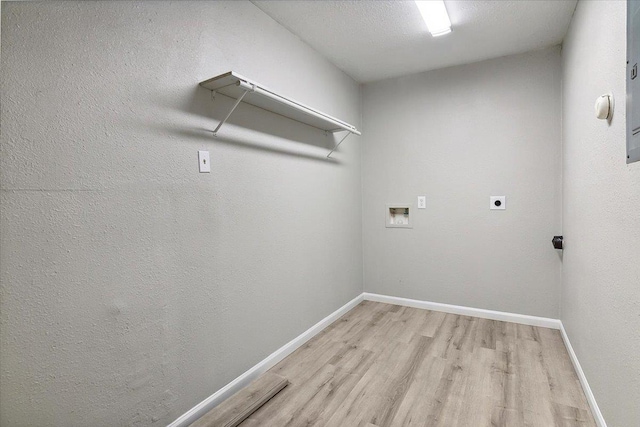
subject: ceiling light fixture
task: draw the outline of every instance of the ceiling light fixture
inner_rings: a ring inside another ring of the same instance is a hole
[[[435,37],[447,34],[451,32],[451,22],[449,17],[443,0],[416,0],[415,2],[424,20],[431,35]]]

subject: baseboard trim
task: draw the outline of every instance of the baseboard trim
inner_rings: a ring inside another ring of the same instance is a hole
[[[456,314],[542,327],[560,330],[562,338],[582,387],[598,427],[607,427],[585,375],[574,351],[561,321],[556,319],[511,313],[404,298],[365,292],[356,297],[277,350],[244,373],[188,411],[171,423],[168,427],[186,427],[210,410],[243,388],[304,344],[340,317],[365,300]]]
[[[364,294],[360,294],[346,304],[317,323],[297,337],[280,348],[216,392],[201,402],[171,423],[168,427],[184,427],[188,426],[207,412],[243,388],[304,344],[340,317],[362,302]]]
[[[554,329],[561,329],[561,321],[556,319],[526,315],[461,306],[418,300],[403,298],[364,292],[364,298],[365,300],[405,306],[443,312],[455,314],[509,322]]]
[[[556,319],[489,310],[418,300],[396,297],[365,292],[363,295],[365,300],[405,306],[462,315],[516,323],[559,330],[566,348],[582,387],[594,418],[598,427],[608,427],[595,399],[594,395],[569,340],[568,336],[561,321]]]
[[[592,413],[598,427],[608,427],[595,399],[595,397],[589,385],[584,372],[572,347],[565,329],[562,323],[560,329],[563,341],[568,352],[576,373],[578,377],[586,397]]]

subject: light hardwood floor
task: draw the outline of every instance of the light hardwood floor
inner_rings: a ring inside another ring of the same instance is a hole
[[[453,427],[518,426],[551,427],[596,426],[559,332],[549,329],[365,301],[352,310],[278,364],[269,371],[287,378],[291,383],[239,426],[334,426],[339,427],[432,426]]]
[[[222,403],[208,412],[194,423],[190,424],[190,427],[237,427],[253,413],[258,408],[262,406],[289,384],[288,380],[271,372],[267,372],[248,386],[244,388]]]

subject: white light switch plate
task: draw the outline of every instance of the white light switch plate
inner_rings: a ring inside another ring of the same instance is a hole
[[[208,173],[211,171],[210,162],[210,158],[209,151],[198,151],[199,167],[199,172],[202,173]]]
[[[506,208],[506,196],[490,196],[490,209],[493,210],[505,210]]]
[[[426,196],[418,196],[418,209],[426,209]]]

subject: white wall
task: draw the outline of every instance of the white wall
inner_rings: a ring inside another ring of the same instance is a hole
[[[303,102],[359,126],[359,86],[249,2],[144,2],[84,2],[2,3],[1,263],[1,360],[0,425],[85,426],[165,425],[362,291],[360,163],[360,139],[351,136],[335,155],[335,162],[325,160],[330,142],[322,132],[244,104],[215,139],[209,133],[231,102],[223,98],[212,104],[209,91],[197,87],[197,82],[232,69]],[[197,174],[198,149],[211,150],[212,174]]]
[[[561,260],[551,244],[552,235],[561,233],[560,54],[559,47],[368,84],[363,90],[363,221],[365,280],[365,291],[396,296],[539,316],[558,317],[561,270]],[[387,203],[416,203],[416,195],[427,195],[427,210],[413,210],[414,229],[392,229],[384,227],[384,210]],[[489,195],[507,195],[507,210],[489,211]]]
[[[563,216],[566,247],[564,254],[561,318],[606,421],[610,427],[640,425],[640,163],[625,165],[625,122],[626,6],[624,1],[580,1],[563,47],[563,83],[564,201]],[[593,106],[598,95],[613,91],[616,103],[615,113],[610,125],[595,118]]]

